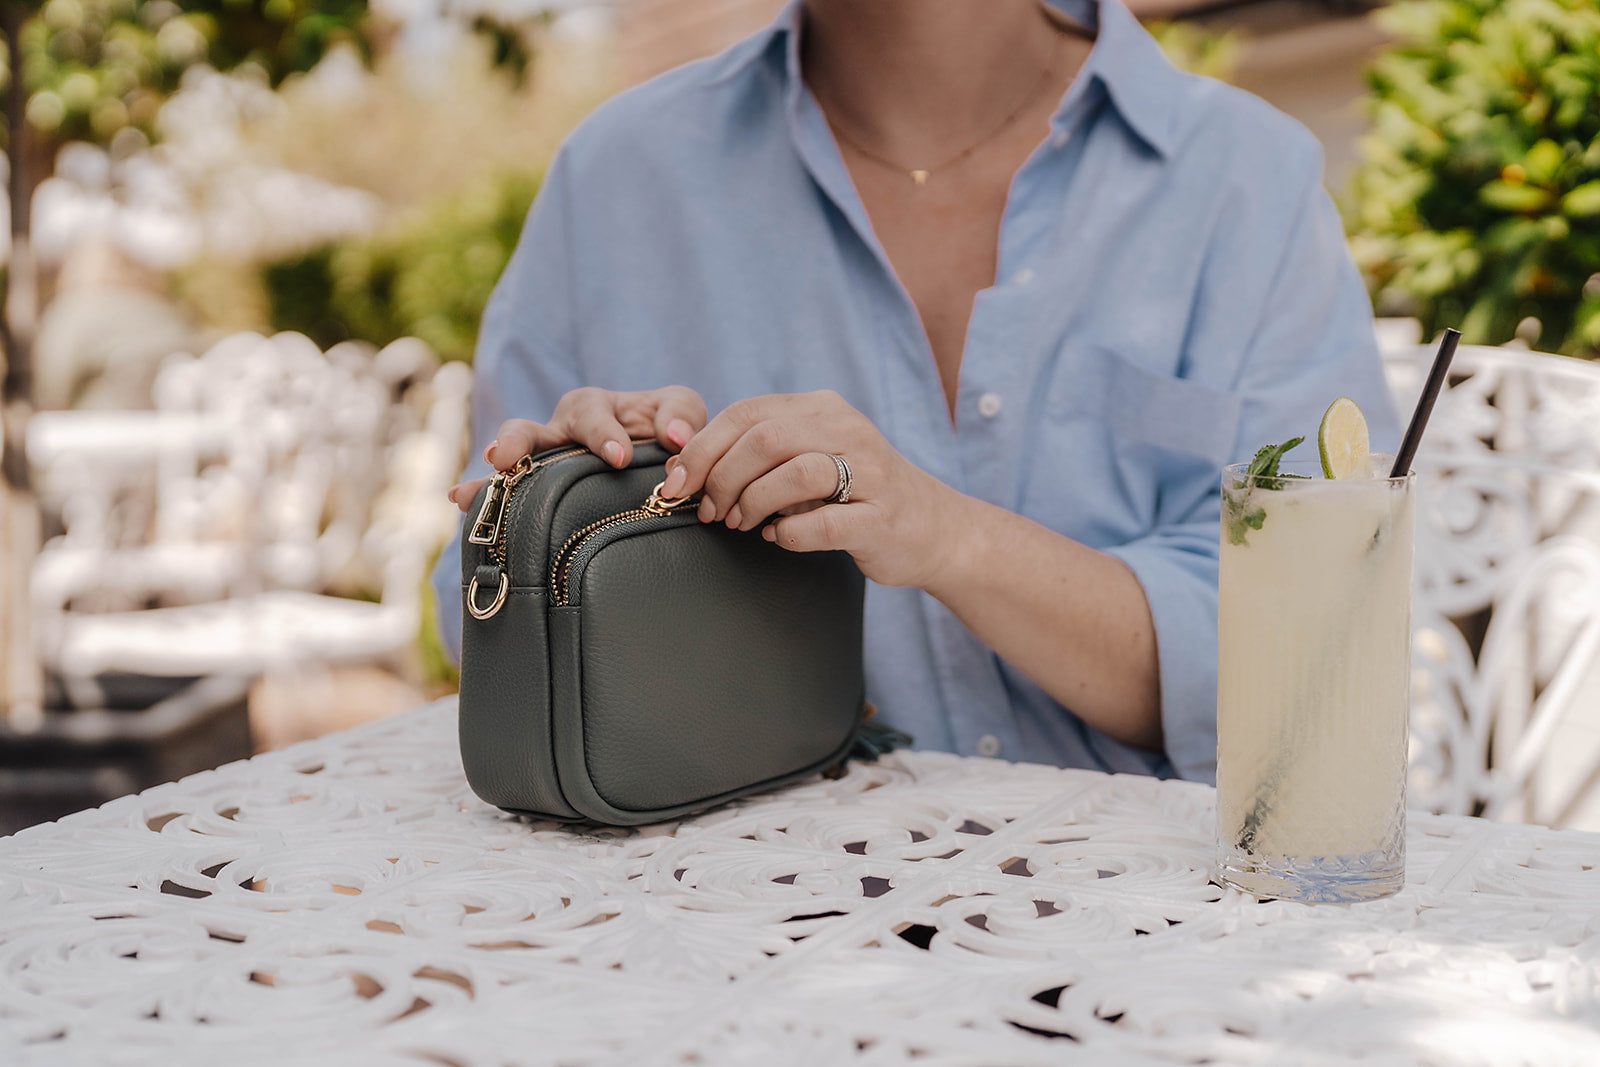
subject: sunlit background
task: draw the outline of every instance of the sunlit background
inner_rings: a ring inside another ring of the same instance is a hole
[[[720,48],[772,19],[776,0],[52,0],[42,5],[0,1],[8,57],[4,71],[8,203],[29,203],[5,228],[4,514],[0,526],[0,807],[12,828],[225,761],[385,715],[453,690],[456,677],[436,638],[426,574],[457,518],[443,494],[463,465],[476,325],[556,145],[590,109],[625,86]],[[1132,0],[1176,63],[1256,92],[1309,125],[1326,147],[1327,172],[1391,344],[1402,346],[1454,323],[1476,344],[1510,344],[1590,359],[1600,350],[1600,5],[1584,0],[1324,0]]]

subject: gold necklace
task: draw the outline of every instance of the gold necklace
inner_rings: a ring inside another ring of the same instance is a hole
[[[1056,70],[1056,60],[1053,56],[1022,100],[1000,123],[979,139],[934,167],[924,168],[907,168],[872,151],[848,135],[835,120],[828,118],[829,125],[836,137],[867,159],[893,170],[907,174],[918,187],[923,187],[935,172],[943,172],[963,161],[1008,128],[1025,111]],[[1058,53],[1060,40],[1068,35],[1056,28]]]

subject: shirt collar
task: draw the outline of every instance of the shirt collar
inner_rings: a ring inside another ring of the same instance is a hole
[[[1169,154],[1174,144],[1181,74],[1172,66],[1154,40],[1120,0],[1045,0],[1051,7],[1094,32],[1096,42],[1080,74],[1065,96],[1052,121],[1057,128],[1070,124],[1076,100],[1087,90],[1080,88],[1096,83],[1102,85],[1122,118],[1142,140],[1162,155]],[[799,92],[799,35],[804,0],[789,0],[770,25],[735,48],[711,72],[711,81],[724,81],[780,48],[787,93]]]

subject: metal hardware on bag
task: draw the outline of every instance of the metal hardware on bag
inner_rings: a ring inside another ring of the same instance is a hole
[[[492,546],[498,535],[500,524],[503,520],[506,475],[500,472],[491,479],[484,501],[468,535],[468,543]]]
[[[506,547],[507,533],[505,522],[513,492],[523,479],[555,462],[588,453],[588,449],[581,445],[563,449],[535,460],[532,454],[523,456],[511,470],[495,474],[466,539],[468,543],[489,546],[492,560],[501,566],[506,566]],[[630,439],[635,446],[650,443],[651,438]]]
[[[486,608],[479,608],[477,595],[479,586],[478,578],[474,577],[470,582],[466,600],[466,605],[470,614],[476,619],[486,620],[494,616],[501,609],[506,599],[509,587],[509,576],[503,570],[499,576],[499,586],[492,603]]]
[[[665,515],[682,508],[692,499],[688,496],[673,498],[662,498],[661,493],[665,484],[665,480],[655,485],[641,509],[655,515]]]
[[[587,449],[580,446],[548,455],[536,462],[531,455],[523,456],[512,469],[494,476],[466,539],[468,543],[489,546],[491,559],[502,568],[506,566],[506,551],[509,532],[506,521],[513,491],[523,479],[553,462],[586,453]],[[558,606],[566,602],[564,583],[566,566],[587,536],[626,522],[669,515],[694,504],[692,497],[662,498],[665,480],[656,484],[641,507],[612,515],[575,532],[555,555],[550,574],[550,588]],[[480,608],[478,601],[479,580],[475,577],[470,582],[465,604],[472,617],[483,621],[492,617],[503,607],[509,588],[508,574],[502,569],[499,578],[499,589],[490,605]],[[634,439],[635,446],[649,443],[649,439]]]
[[[531,456],[523,456],[511,470],[496,474],[491,481],[483,503],[467,538],[470,544],[493,545],[498,541],[505,517],[506,507],[511,491],[535,466]]]
[[[488,546],[491,559],[500,566],[506,566],[507,531],[506,520],[513,491],[527,477],[557,461],[586,453],[588,449],[578,446],[545,456],[536,462],[531,454],[523,456],[511,470],[499,474],[492,480],[483,505],[466,541]]]

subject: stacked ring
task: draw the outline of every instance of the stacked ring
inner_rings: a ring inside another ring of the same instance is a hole
[[[850,500],[853,478],[852,473],[848,463],[842,455],[834,454],[827,454],[833,461],[837,469],[838,479],[836,488],[832,495],[826,499],[826,503],[844,503]]]

